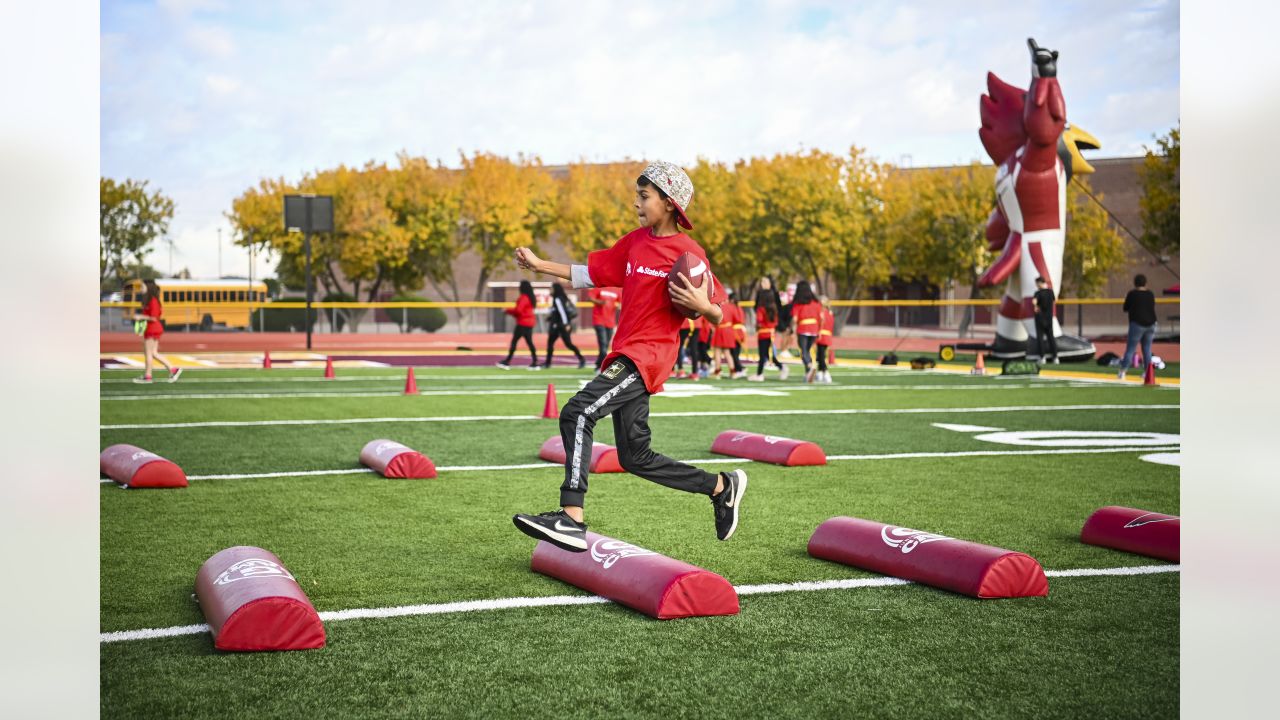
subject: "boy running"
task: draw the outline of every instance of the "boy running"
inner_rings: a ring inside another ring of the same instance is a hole
[[[662,485],[711,497],[718,539],[726,540],[735,532],[748,476],[741,469],[715,475],[654,452],[650,449],[649,396],[660,391],[676,360],[678,332],[684,320],[683,309],[696,312],[714,324],[721,322],[723,294],[710,272],[697,289],[682,275],[667,277],[671,266],[681,254],[688,251],[706,263],[705,251],[678,228],[693,229],[685,213],[693,194],[693,184],[685,172],[674,164],[659,161],[651,163],[637,180],[635,206],[641,226],[618,240],[612,247],[590,253],[586,265],[567,265],[540,259],[527,248],[517,248],[516,261],[521,268],[570,280],[575,288],[622,286],[625,298],[612,348],[604,363],[604,369],[566,404],[560,415],[560,431],[567,454],[564,481],[560,490],[560,510],[534,515],[516,514],[512,521],[523,533],[576,553],[588,550],[583,509],[592,452],[594,423],[612,413],[619,461],[626,471]]]

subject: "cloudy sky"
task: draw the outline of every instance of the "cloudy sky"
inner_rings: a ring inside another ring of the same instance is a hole
[[[978,99],[988,70],[1019,86],[1030,78],[1026,37],[1060,51],[1059,72],[1070,120],[1103,141],[1098,157],[1134,156],[1179,121],[1179,6],[1169,1],[851,2],[804,0],[662,2],[439,0],[427,3],[294,1],[106,0],[101,7],[101,144],[103,176],[147,180],[175,199],[173,271],[188,266],[197,277],[218,274],[218,228],[223,228],[222,273],[245,274],[247,254],[231,247],[225,218],[232,199],[263,176],[296,179],[309,170],[392,160],[400,150],[457,165],[460,151],[535,154],[547,163],[661,158],[684,164],[702,157],[725,161],[809,148],[841,152],[856,143],[881,159],[921,166],[986,160],[976,134]],[[168,249],[153,253],[151,263],[168,272]]]

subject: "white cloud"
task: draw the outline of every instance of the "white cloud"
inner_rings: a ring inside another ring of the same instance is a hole
[[[215,58],[222,59],[231,57],[236,52],[236,45],[229,31],[224,28],[215,26],[193,26],[185,34],[185,41],[195,52]]]

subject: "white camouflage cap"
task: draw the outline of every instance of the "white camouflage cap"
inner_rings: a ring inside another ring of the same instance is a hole
[[[687,216],[686,211],[692,198],[694,191],[693,183],[684,170],[675,164],[663,161],[654,161],[647,166],[642,175],[647,178],[657,187],[667,194],[676,206],[679,225],[687,229],[692,229],[692,225]]]

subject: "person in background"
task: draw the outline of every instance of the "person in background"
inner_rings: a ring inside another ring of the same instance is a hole
[[[1131,365],[1137,345],[1141,342],[1144,362],[1144,370],[1153,363],[1152,344],[1157,325],[1154,294],[1146,287],[1147,279],[1142,273],[1134,277],[1134,289],[1128,292],[1122,308],[1129,315],[1129,324],[1126,349],[1118,374],[1118,379],[1125,379],[1126,371]]]
[[[711,342],[712,350],[712,375],[719,380],[722,376],[723,367],[734,367],[732,356],[732,351],[736,343],[734,329],[735,315],[732,309],[734,305],[734,297],[732,291],[727,291],[727,300],[722,306],[722,319],[715,327]],[[726,375],[737,377],[736,371],[730,370]]]
[[[705,317],[700,317],[696,322],[694,363],[695,367],[693,379],[708,378],[712,359],[710,355],[711,339],[713,332],[713,328]]]
[[[731,312],[733,316],[732,332],[734,345],[731,349],[731,355],[734,369],[732,379],[740,379],[746,377],[745,369],[741,361],[741,351],[746,338],[745,313],[737,302],[736,293],[729,289],[728,294],[728,302],[723,309]]]
[[[1043,350],[1046,338],[1055,365],[1059,363],[1057,346],[1053,330],[1053,323],[1055,307],[1055,298],[1053,290],[1048,287],[1047,282],[1043,277],[1037,277],[1035,281],[1037,289],[1032,298],[1034,314],[1034,323],[1036,331],[1036,354],[1041,365],[1046,363],[1047,357]]]
[[[134,321],[146,321],[146,326],[143,333],[144,351],[144,376],[133,380],[137,383],[152,383],[152,365],[157,362],[166,368],[168,382],[176,382],[182,373],[182,369],[173,367],[158,351],[159,342],[165,330],[161,322],[163,311],[160,299],[160,289],[154,279],[144,280],[146,291],[141,301],[141,311],[133,315]]]
[[[832,343],[834,327],[834,315],[831,309],[830,300],[825,294],[819,298],[821,304],[820,315],[819,333],[817,339],[817,357],[818,371],[815,382],[831,385],[832,381],[827,363],[827,359]]]
[[[537,352],[533,342],[534,310],[536,303],[532,286],[528,280],[522,280],[519,285],[518,297],[514,308],[503,309],[505,313],[515,318],[516,323],[511,340],[508,355],[501,361],[496,364],[500,369],[510,369],[510,364],[519,340],[524,339],[531,354],[531,363],[528,370],[540,370],[537,360]]]
[[[792,284],[786,292],[775,291],[778,295],[780,309],[778,323],[775,334],[775,340],[773,351],[778,360],[786,360],[792,358],[788,348],[795,346],[795,327],[793,315],[794,299],[796,286]]]
[[[598,345],[598,353],[595,363],[595,368],[598,372],[611,343],[616,325],[616,309],[621,290],[617,288],[591,288],[588,292],[588,298],[593,305],[592,312],[592,324],[595,332]]]
[[[680,327],[679,334],[676,373],[672,376],[677,379],[696,377],[697,365],[694,353],[696,349],[694,346],[696,342],[696,320],[686,317]],[[684,371],[683,367],[686,360],[690,362],[692,372]]]
[[[766,362],[770,361],[778,368],[780,381],[788,378],[788,367],[781,363],[773,352],[772,341],[774,332],[779,320],[780,311],[777,293],[772,288],[768,278],[763,278],[756,294],[755,305],[758,357],[757,374],[748,378],[749,381],[760,382],[764,381],[764,369]]]
[[[557,339],[562,340],[565,346],[574,353],[578,361],[579,369],[584,368],[586,364],[585,358],[580,351],[573,343],[571,337],[573,323],[577,316],[577,310],[575,305],[568,297],[562,285],[557,282],[552,284],[552,305],[548,314],[548,345],[544,366],[551,368],[554,348]]]
[[[816,377],[817,369],[813,364],[810,354],[819,334],[821,306],[807,281],[799,281],[792,305],[792,318],[795,328],[798,346],[805,371],[805,383],[813,383]]]

